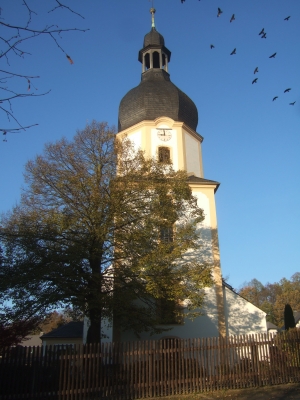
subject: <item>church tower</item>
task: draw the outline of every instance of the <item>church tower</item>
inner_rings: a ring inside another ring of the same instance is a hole
[[[218,182],[204,178],[201,147],[203,138],[200,134],[196,132],[198,121],[198,111],[193,101],[170,81],[169,66],[171,58],[171,52],[165,45],[164,37],[156,30],[154,18],[155,9],[151,7],[152,25],[150,32],[144,36],[143,48],[138,52],[138,60],[142,65],[141,83],[129,91],[120,102],[118,120],[118,136],[126,135],[133,142],[136,149],[142,149],[148,157],[158,157],[162,162],[167,159],[171,160],[175,170],[184,170],[188,172],[190,186],[199,206],[204,210],[205,219],[199,228],[199,259],[211,265],[215,284],[212,288],[208,288],[206,293],[207,307],[204,311],[205,315],[192,323],[187,321],[184,325],[172,327],[168,335],[184,338],[199,336],[205,337],[212,336],[226,335],[224,301],[220,263],[215,200],[215,193],[219,186]]]

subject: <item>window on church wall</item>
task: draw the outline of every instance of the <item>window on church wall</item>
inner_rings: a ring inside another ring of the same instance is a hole
[[[158,152],[158,159],[160,163],[169,163],[170,161],[170,149],[167,147],[159,147]]]
[[[160,60],[159,53],[155,51],[154,53],[153,51],[153,68],[160,68]]]
[[[166,62],[166,58],[165,54],[162,54],[162,66],[165,70]]]
[[[150,67],[150,55],[148,52],[145,56],[145,65],[148,70]]]
[[[174,239],[174,233],[173,226],[169,227],[161,227],[160,230],[160,240],[165,243],[172,243]]]
[[[175,234],[175,223],[177,219],[177,214],[173,206],[173,199],[171,195],[162,191],[159,196],[159,214],[161,219],[161,223],[158,230],[159,238],[160,242],[165,243],[170,243],[174,242]],[[171,252],[174,246],[170,246],[170,250]]]

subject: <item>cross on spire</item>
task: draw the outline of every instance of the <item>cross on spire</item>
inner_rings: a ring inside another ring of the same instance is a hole
[[[152,28],[155,28],[155,22],[154,15],[156,11],[155,8],[152,7],[150,10],[150,12],[152,16]],[[153,5],[153,0],[152,3]]]

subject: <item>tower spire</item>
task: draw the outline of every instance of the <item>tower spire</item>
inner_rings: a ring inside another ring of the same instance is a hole
[[[155,28],[155,22],[154,15],[156,11],[156,10],[153,6],[150,10],[150,12],[152,16],[152,28]]]

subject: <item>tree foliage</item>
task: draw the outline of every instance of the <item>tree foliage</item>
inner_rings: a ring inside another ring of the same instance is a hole
[[[98,342],[100,338],[100,325],[103,318],[111,320],[113,314],[123,329],[134,329],[136,333],[147,329],[153,331],[157,329],[157,299],[174,301],[189,299],[187,307],[190,312],[201,306],[204,294],[202,288],[212,284],[210,266],[199,264],[193,252],[198,246],[197,226],[203,219],[203,210],[199,208],[187,183],[186,172],[173,170],[172,165],[146,158],[142,151],[135,151],[128,139],[116,140],[115,132],[104,123],[93,122],[75,136],[73,141],[61,140],[56,143],[46,145],[43,153],[27,163],[25,175],[27,185],[24,190],[20,204],[2,219],[0,235],[5,251],[5,259],[0,272],[0,286],[6,299],[12,299],[15,319],[25,310],[30,310],[34,315],[46,313],[64,303],[78,308],[89,317],[91,323],[88,336],[89,342]],[[164,229],[173,229],[172,241],[162,240],[161,234]]]
[[[43,319],[43,316],[38,313],[32,313],[32,310],[24,309],[22,313],[20,313],[16,316],[14,308],[11,304],[10,300],[7,294],[8,287],[6,286],[7,282],[4,278],[3,272],[6,267],[8,261],[1,247],[0,248],[0,313],[0,350],[9,346],[14,346],[20,343],[26,337],[30,334],[38,330],[39,326]]]
[[[280,327],[284,326],[284,315],[283,310],[288,302],[294,310],[299,311],[300,309],[300,273],[295,273],[290,280],[283,278],[279,282],[263,284],[255,279],[246,284],[240,289],[239,294],[267,313],[267,320]]]
[[[32,333],[37,327],[40,319],[34,317],[28,320],[22,320],[14,321],[10,323],[5,323],[1,318],[0,325],[0,351],[6,347],[15,346],[22,342],[22,340]]]
[[[15,19],[8,15],[8,4],[2,4],[0,11],[1,16],[0,21],[1,31],[0,35],[1,43],[1,47],[0,58],[2,62],[0,73],[0,109],[7,118],[8,124],[13,123],[13,128],[9,125],[0,127],[0,131],[5,135],[10,132],[17,132],[38,124],[35,123],[29,126],[23,126],[22,122],[18,120],[13,111],[13,102],[17,99],[22,99],[39,96],[42,96],[50,92],[38,93],[34,83],[39,77],[23,73],[22,70],[13,70],[11,63],[14,59],[21,60],[30,57],[31,53],[27,50],[28,43],[40,37],[49,37],[72,65],[73,61],[61,44],[62,34],[74,31],[79,31],[84,32],[88,29],[70,28],[64,28],[57,25],[54,18],[52,23],[43,26],[41,23],[41,15],[35,11],[39,7],[30,0],[14,0]],[[48,0],[49,6],[47,13],[55,14],[55,12],[65,10],[70,14],[82,18],[84,17],[76,12],[72,8],[57,0],[52,1]]]
[[[47,315],[44,319],[38,326],[36,330],[36,333],[40,332],[47,333],[55,329],[72,321],[83,321],[84,316],[82,313],[78,313],[77,310],[74,310],[69,307],[64,308],[66,309],[56,310],[55,310]]]

